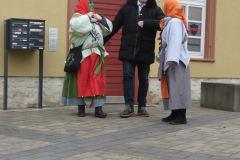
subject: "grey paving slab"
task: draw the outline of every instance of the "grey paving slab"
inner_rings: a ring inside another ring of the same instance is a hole
[[[134,117],[121,119],[118,115],[124,109],[124,105],[106,105],[103,110],[108,113],[108,117],[104,119],[94,118],[94,109],[86,109],[86,117],[82,118],[77,116],[77,107],[64,107],[37,109],[29,109],[0,111],[0,159],[16,160],[26,160],[30,159],[39,160],[52,160],[59,159],[63,160],[82,159],[113,159],[149,160],[151,159],[166,160],[235,160],[240,159],[240,113],[223,111],[198,107],[200,102],[192,102],[193,108],[187,111],[187,116],[188,124],[185,125],[173,126],[168,123],[161,122],[161,118],[168,116],[170,112],[164,111],[162,105],[148,107],[147,110],[151,116],[149,118],[136,116]]]
[[[14,159],[15,158],[28,156],[34,154],[26,151],[25,152],[21,152],[10,154],[3,157],[6,159]],[[1,158],[0,157],[0,159],[1,159]]]

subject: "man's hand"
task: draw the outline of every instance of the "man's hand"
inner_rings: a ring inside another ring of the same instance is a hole
[[[98,14],[94,14],[93,17],[94,18],[98,20],[99,21],[103,18],[99,15]]]
[[[174,64],[174,62],[172,61],[168,61],[166,64],[166,66],[170,66]]]
[[[91,18],[93,17],[94,13],[93,12],[90,12],[86,14]]]
[[[138,26],[142,28],[144,24],[144,22],[143,21],[139,21],[138,24]]]

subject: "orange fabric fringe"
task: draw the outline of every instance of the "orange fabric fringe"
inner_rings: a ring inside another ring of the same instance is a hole
[[[165,75],[163,70],[162,72],[161,81],[161,88],[162,98],[164,99],[169,98],[169,96],[167,82],[166,73]]]

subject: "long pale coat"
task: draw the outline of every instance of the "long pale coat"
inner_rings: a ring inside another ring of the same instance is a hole
[[[187,33],[184,25],[180,19],[168,17],[164,19],[163,26],[162,41],[163,47],[156,61],[160,62],[159,68],[158,75],[159,80],[161,80],[162,69],[166,75],[167,79],[168,88],[169,94],[169,98],[163,99],[164,109],[166,110],[187,109],[191,108],[191,94],[190,79],[189,62],[190,60],[188,51],[186,47],[185,43],[187,39]],[[175,63],[170,66],[166,66],[167,61],[172,61]]]

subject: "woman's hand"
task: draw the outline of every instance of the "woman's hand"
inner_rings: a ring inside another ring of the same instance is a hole
[[[93,17],[94,13],[93,12],[90,12],[86,14],[91,18]]]
[[[172,61],[168,61],[166,64],[166,66],[170,66],[174,64],[174,62]]]
[[[138,24],[138,26],[142,28],[144,24],[144,22],[143,21],[139,21]]]
[[[99,15],[98,14],[94,14],[93,17],[94,18],[98,20],[99,21],[103,18]]]

